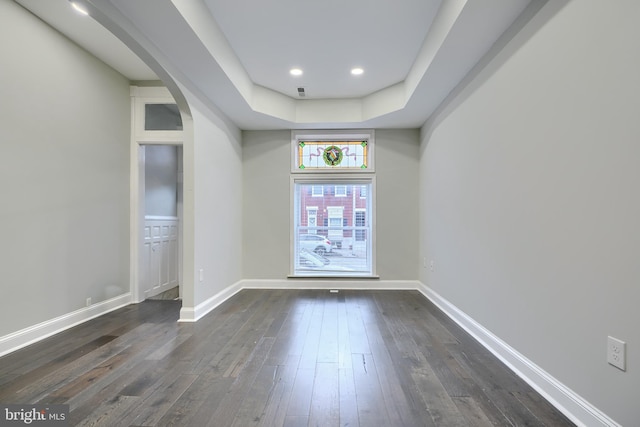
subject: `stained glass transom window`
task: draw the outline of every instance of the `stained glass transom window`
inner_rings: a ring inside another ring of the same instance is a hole
[[[369,166],[369,144],[367,140],[347,141],[304,141],[300,140],[297,144],[297,168],[301,170],[312,169],[312,170],[343,169],[355,169],[366,170]]]

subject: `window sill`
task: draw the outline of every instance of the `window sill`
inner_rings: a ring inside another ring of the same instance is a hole
[[[320,275],[316,274],[312,275],[311,274],[307,275],[288,275],[286,279],[320,279],[327,280],[325,279],[348,280],[357,280],[361,279],[368,280],[378,280],[381,278],[377,275],[368,275],[364,276],[360,275]]]

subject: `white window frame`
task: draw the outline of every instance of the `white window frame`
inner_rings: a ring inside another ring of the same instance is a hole
[[[290,277],[326,277],[337,278],[342,277],[365,278],[378,278],[376,271],[376,205],[375,150],[375,131],[370,129],[356,129],[352,130],[291,130],[291,137],[290,216]],[[366,196],[369,213],[368,217],[371,236],[367,256],[370,262],[370,274],[359,272],[353,274],[333,272],[329,275],[321,275],[317,273],[301,274],[295,274],[295,246],[296,218],[298,207],[295,198],[295,184],[350,185],[359,183],[371,185]],[[300,169],[297,164],[298,147],[299,141],[352,141],[355,140],[367,141],[367,169],[351,168],[340,168]]]
[[[341,184],[339,185],[335,185],[334,188],[334,196],[337,197],[347,197],[348,194],[347,185]],[[340,188],[344,190],[344,192],[342,191],[338,192],[338,188]]]
[[[166,142],[170,143],[178,139],[182,140],[184,131],[176,130],[145,130],[145,109],[147,104],[175,104],[176,102],[171,96],[168,90],[163,87],[138,87],[132,86],[129,91],[133,101],[132,107],[136,118],[133,127],[134,139],[138,141],[144,141],[151,140],[155,143],[162,143]],[[184,126],[184,116],[183,118],[183,128]]]
[[[376,186],[375,174],[367,174],[337,173],[335,172],[329,175],[323,173],[315,174],[292,174],[290,181],[290,222],[290,273],[288,277],[293,278],[305,277],[332,278],[350,277],[353,278],[378,278],[376,271],[376,206],[375,202]],[[368,218],[371,232],[370,244],[368,248],[367,256],[370,262],[370,270],[368,273],[356,272],[330,272],[322,274],[313,271],[301,273],[295,271],[295,262],[296,250],[295,246],[296,218],[299,208],[296,204],[295,191],[296,184],[311,185],[315,184],[334,185],[347,185],[370,184],[370,196],[367,202],[370,213]]]

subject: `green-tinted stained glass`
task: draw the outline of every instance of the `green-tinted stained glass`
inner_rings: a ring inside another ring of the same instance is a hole
[[[368,145],[367,141],[307,141],[298,143],[297,156],[297,160],[299,169],[367,169],[368,160]]]

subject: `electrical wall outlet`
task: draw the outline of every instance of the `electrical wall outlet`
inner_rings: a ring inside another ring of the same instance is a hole
[[[430,262],[430,270],[432,273],[435,269],[434,261],[432,259]]]
[[[92,299],[93,298],[89,297],[87,298],[86,299],[86,307],[89,307],[92,303]]]
[[[202,282],[204,281],[204,271],[205,270],[201,269],[199,271],[199,281]]]
[[[613,337],[609,336],[607,342],[607,362],[612,365],[626,372],[626,343],[620,340]]]

